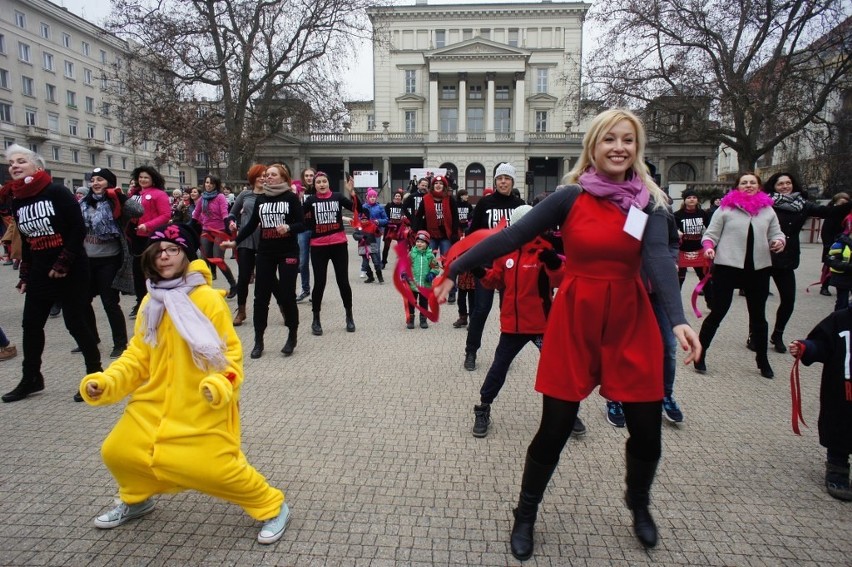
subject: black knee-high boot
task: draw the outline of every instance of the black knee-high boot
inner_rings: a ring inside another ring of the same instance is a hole
[[[650,489],[654,479],[659,460],[645,461],[632,456],[628,451],[626,455],[626,482],[627,488],[625,496],[626,505],[633,511],[633,523],[634,533],[644,547],[649,548],[656,546],[657,542],[657,528],[648,508],[650,501]]]
[[[534,525],[536,520],[538,507],[543,498],[543,494],[558,463],[548,464],[538,463],[527,453],[518,505],[514,512],[515,519],[511,534],[510,543],[512,555],[517,559],[523,561],[528,559],[532,556],[534,548]]]

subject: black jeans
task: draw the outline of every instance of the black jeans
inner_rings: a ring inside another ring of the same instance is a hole
[[[88,259],[78,258],[70,273],[63,278],[51,279],[45,275],[31,276],[27,286],[24,303],[22,327],[23,331],[23,356],[22,369],[24,378],[35,378],[41,376],[41,366],[45,343],[44,327],[47,321],[51,307],[55,301],[64,299],[62,313],[66,327],[81,349],[84,359],[87,374],[102,371],[100,353],[96,342],[94,330],[87,325],[84,309],[87,305],[91,308],[90,303],[84,299],[88,293]]]
[[[466,317],[475,309],[476,294],[475,290],[470,290],[458,288],[457,291],[457,304],[459,316]]]
[[[261,337],[266,330],[268,319],[268,308],[273,291],[277,286],[277,295],[280,300],[286,326],[292,330],[297,329],[299,324],[299,315],[296,300],[296,283],[299,272],[299,256],[287,256],[261,253],[256,256],[256,272],[253,320],[256,337]]]
[[[122,258],[120,254],[115,256],[89,258],[90,284],[90,300],[84,308],[86,323],[93,332],[96,341],[100,341],[92,302],[95,296],[100,296],[102,305],[106,314],[111,330],[114,347],[126,347],[128,339],[126,320],[120,305],[120,292],[111,286],[122,263]]]
[[[252,274],[255,270],[257,253],[255,249],[247,248],[238,248],[237,251],[238,276],[237,281],[237,297],[238,305],[246,305],[248,296],[248,290],[250,283]],[[281,302],[278,284],[272,287],[272,294],[275,298],[277,304],[281,305]]]
[[[544,395],[543,400],[542,415],[539,429],[529,446],[528,453],[537,463],[552,464],[558,462],[561,452],[571,433],[579,408],[580,402],[563,401]],[[661,452],[662,400],[655,402],[622,403],[629,436],[626,445],[627,452],[637,459],[649,462],[659,460]]]
[[[510,365],[515,358],[527,343],[531,342],[541,351],[542,335],[538,334],[513,334],[501,332],[498,344],[495,350],[493,361],[488,371],[480,391],[480,399],[482,404],[491,404],[496,398],[505,382]]]
[[[765,308],[769,290],[770,268],[755,270],[747,270],[716,264],[713,269],[713,292],[711,310],[701,327],[699,335],[702,347],[706,351],[710,346],[718,328],[731,306],[735,289],[741,289],[745,292],[749,318],[749,328],[751,332],[751,343],[758,355],[766,356],[768,337],[768,327],[765,315]]]
[[[477,278],[475,285],[474,306],[471,312],[468,327],[465,352],[468,353],[476,354],[480,347],[484,327],[492,307],[494,296],[494,290],[485,288]]]
[[[147,247],[148,241],[148,237],[139,237],[134,234],[129,237],[129,250],[133,257],[132,262],[132,270],[134,287],[137,306],[147,293],[146,283],[146,279],[141,266],[141,255]]]
[[[783,333],[794,311],[796,288],[795,271],[790,269],[771,268],[771,276],[775,283],[779,293],[780,303],[776,313],[776,317],[774,327],[774,332]]]
[[[331,262],[334,269],[336,280],[344,307],[347,311],[352,308],[352,293],[348,278],[348,251],[346,242],[324,246],[311,246],[311,263],[314,275],[314,288],[312,292],[312,310],[315,314],[320,312],[327,280],[328,263]]]
[[[428,298],[424,295],[416,291],[413,292],[416,301],[421,308],[428,310]],[[409,302],[407,303],[409,318],[411,320],[413,320],[414,312],[415,308],[413,303]],[[420,314],[421,319],[424,319],[426,315]]]

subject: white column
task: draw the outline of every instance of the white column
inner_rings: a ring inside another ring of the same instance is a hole
[[[429,73],[429,141],[433,143],[438,141],[439,114],[438,107],[439,100],[438,87],[438,73]]]
[[[515,114],[515,142],[524,142],[525,127],[526,109],[525,100],[526,96],[525,89],[525,72],[515,72],[515,106],[514,110]]]
[[[486,122],[485,126],[486,134],[486,141],[495,141],[494,124],[495,98],[495,83],[496,73],[488,72],[486,75],[487,86],[486,109]]]
[[[459,72],[458,97],[458,133],[457,138],[459,142],[466,142],[466,116],[467,72]]]
[[[713,158],[707,157],[709,158],[705,158],[705,162],[703,176],[702,180],[706,182],[710,182],[715,180],[715,173],[713,170]]]
[[[660,186],[663,187],[668,184],[667,178],[667,174],[666,157],[660,157],[658,161],[657,172],[660,176]]]
[[[383,181],[387,183],[388,190],[389,192],[386,198],[389,202],[391,199],[391,195],[393,194],[392,181],[390,178],[390,173],[389,156],[383,156]],[[377,187],[376,190],[381,194],[384,188],[383,186],[381,187]]]

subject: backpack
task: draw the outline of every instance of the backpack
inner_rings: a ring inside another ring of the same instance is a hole
[[[852,238],[846,234],[841,234],[829,249],[827,257],[827,264],[831,273],[836,274],[852,274]]]

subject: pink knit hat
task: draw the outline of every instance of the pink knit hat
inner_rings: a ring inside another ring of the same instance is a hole
[[[377,199],[378,193],[372,188],[368,188],[367,193],[366,191],[366,196],[368,199],[372,197],[376,197]]]

